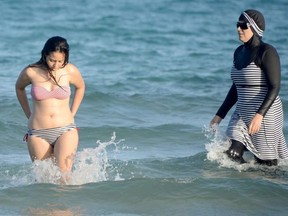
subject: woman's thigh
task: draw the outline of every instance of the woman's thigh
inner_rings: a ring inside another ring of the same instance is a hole
[[[27,144],[30,157],[32,161],[37,160],[44,160],[52,156],[53,150],[52,146],[45,140],[39,137],[35,136],[29,136]]]
[[[78,145],[78,140],[79,138],[77,129],[73,129],[71,130],[66,132],[61,135],[57,140],[54,146],[54,156],[59,167],[62,172],[70,171],[72,167],[74,157],[76,153]]]

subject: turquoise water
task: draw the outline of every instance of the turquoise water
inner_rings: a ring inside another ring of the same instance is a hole
[[[230,116],[223,121],[215,136],[206,128],[230,87],[230,73],[233,51],[239,44],[235,24],[240,13],[247,8],[255,8],[262,11],[266,19],[265,41],[276,47],[281,58],[282,72],[282,86],[280,94],[283,101],[285,116],[285,134],[288,138],[287,120],[288,92],[288,42],[287,35],[288,3],[284,0],[265,1],[261,0],[250,1],[174,0],[117,0],[108,1],[92,0],[60,1],[2,0],[0,9],[1,19],[0,48],[1,80],[2,86],[0,96],[0,215],[134,215],[286,215],[288,198],[288,162],[282,160],[278,168],[263,168],[252,164],[238,165],[228,160],[222,154],[228,144],[222,136]],[[73,171],[73,182],[65,186],[57,184],[58,172],[49,161],[31,164],[26,145],[22,141],[27,122],[16,98],[14,85],[20,71],[27,65],[38,60],[45,41],[54,34],[66,37],[71,47],[70,59],[82,72],[87,88],[84,100],[75,120],[80,129],[80,143]],[[253,157],[247,154],[248,161]]]

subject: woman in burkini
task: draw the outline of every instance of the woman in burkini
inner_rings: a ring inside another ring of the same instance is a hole
[[[16,94],[22,108],[28,120],[28,131],[26,135],[26,139],[30,156],[32,160],[44,160],[52,157],[55,161],[63,175],[64,179],[68,176],[72,168],[74,155],[76,154],[78,143],[78,132],[74,120],[74,118],[84,96],[85,86],[81,73],[73,64],[68,63],[69,57],[69,46],[65,38],[56,36],[47,40],[41,52],[41,57],[39,61],[24,68],[20,74],[16,83]],[[33,103],[31,111],[25,89],[31,83],[31,96]],[[70,96],[71,94],[70,85],[74,85],[74,96],[70,107]]]
[[[265,21],[262,13],[256,10],[250,9],[245,11],[241,14],[237,23],[237,29],[239,36],[239,40],[244,43],[235,50],[233,66],[231,71],[232,85],[222,105],[210,123],[212,125],[219,124],[236,102],[236,108],[230,120],[226,133],[231,142],[231,146],[226,152],[229,157],[238,162],[244,163],[243,154],[246,149],[253,153],[257,162],[268,166],[277,165],[279,159],[284,159],[288,158],[288,151],[283,132],[283,112],[281,100],[278,95],[281,81],[280,62],[276,49],[272,46],[262,41],[263,32],[265,29]]]

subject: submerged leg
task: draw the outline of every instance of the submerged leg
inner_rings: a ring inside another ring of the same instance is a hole
[[[262,160],[256,157],[255,158],[256,162],[261,165],[272,166],[277,166],[278,164],[278,160],[277,159],[269,160]]]
[[[234,161],[237,162],[242,163],[246,163],[246,162],[243,158],[244,150],[245,152],[246,148],[241,142],[234,140],[232,140],[232,143],[229,149],[225,152],[228,156],[230,158]]]
[[[54,147],[54,154],[57,164],[59,167],[62,173],[62,177],[61,182],[62,180],[64,184],[70,181],[70,176],[69,176],[72,169],[74,157],[76,153],[77,150],[79,137],[78,136],[78,132],[76,129],[77,128],[67,131],[60,136],[57,140]]]

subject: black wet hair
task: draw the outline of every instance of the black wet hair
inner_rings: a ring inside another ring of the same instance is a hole
[[[64,53],[65,55],[64,64],[63,62],[63,67],[68,64],[69,60],[69,45],[66,39],[62,37],[58,36],[54,36],[54,37],[49,38],[44,45],[44,46],[41,52],[41,57],[39,61],[34,64],[28,65],[31,67],[44,67],[48,72],[49,76],[53,79],[55,83],[59,86],[59,85],[51,70],[48,65],[45,58],[53,52],[57,52]]]
[[[69,58],[69,44],[68,44],[66,39],[59,36],[56,36],[49,38],[45,44],[41,52],[41,58],[38,62],[44,64],[47,68],[49,70],[46,60],[46,57],[52,52],[57,52],[64,53],[65,55],[65,57],[63,67],[67,64],[68,64]]]

